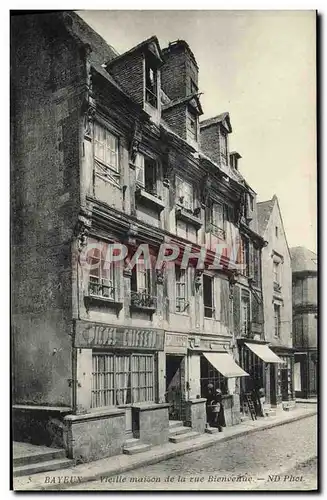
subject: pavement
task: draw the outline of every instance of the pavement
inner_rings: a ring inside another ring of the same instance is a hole
[[[252,421],[246,421],[236,426],[225,428],[222,433],[214,434],[204,434],[191,440],[176,444],[170,442],[160,446],[154,446],[150,450],[134,455],[120,455],[95,461],[56,471],[14,478],[12,483],[15,491],[61,490],[74,488],[87,490],[90,482],[120,475],[126,472],[190,453],[201,450],[238,438],[269,429],[312,417],[317,414],[317,405],[304,406],[300,404],[290,411],[278,411],[276,415]]]

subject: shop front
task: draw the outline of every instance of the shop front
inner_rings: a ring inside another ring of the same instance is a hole
[[[68,427],[68,450],[70,456],[93,459],[120,453],[127,437],[142,437],[142,422],[147,422],[151,430],[146,436],[152,434],[157,442],[157,435],[168,438],[168,405],[162,402],[162,384],[159,377],[163,375],[164,330],[148,328],[137,328],[78,321],[75,326],[76,379],[74,382],[76,394],[76,414],[67,416],[65,420]],[[167,431],[161,427],[165,424]]]
[[[284,361],[272,351],[266,342],[258,341],[247,341],[243,339],[238,341],[239,345],[240,364],[245,371],[251,376],[246,379],[242,379],[241,392],[241,399],[242,411],[245,411],[247,396],[251,394],[257,413],[261,414],[260,397],[264,398],[266,404],[276,406],[278,401],[276,376],[279,374],[280,366],[284,366]]]
[[[289,406],[289,403],[295,400],[294,378],[294,350],[286,347],[278,346],[273,346],[271,347],[278,356],[283,362],[283,364],[279,364],[274,367],[271,367],[270,373],[273,374],[270,385],[271,403],[272,405],[277,406],[281,404],[286,408]]]
[[[165,332],[165,399],[169,406],[169,419],[172,420],[185,421],[185,411],[186,407],[185,403],[187,395],[187,357],[188,335],[175,332]]]

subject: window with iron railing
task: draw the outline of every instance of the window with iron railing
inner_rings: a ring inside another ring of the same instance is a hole
[[[157,301],[156,297],[153,292],[154,287],[153,278],[153,273],[152,269],[146,269],[142,263],[138,263],[140,264],[135,265],[132,271],[131,284],[131,305],[142,308],[148,308],[155,309],[157,306]]]
[[[134,403],[147,402],[153,402],[155,399],[155,359],[153,354],[103,353],[94,353],[92,357],[92,379],[91,402],[92,408],[96,408],[116,406]]]
[[[105,250],[102,251],[98,248],[94,248],[88,256],[87,259],[87,263],[89,266],[89,271],[88,294],[92,296],[102,297],[108,299],[114,300],[116,295],[115,278],[115,270],[114,263],[106,261],[104,256]]]

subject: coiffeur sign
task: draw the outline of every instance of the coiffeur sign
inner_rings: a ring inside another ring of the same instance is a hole
[[[126,327],[96,323],[76,321],[75,340],[75,347],[85,347],[89,348],[96,347],[110,347],[116,349],[125,349],[160,350],[164,349],[164,330],[129,327]]]

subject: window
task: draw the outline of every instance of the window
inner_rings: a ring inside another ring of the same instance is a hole
[[[200,357],[200,375],[201,393],[201,397],[207,397],[207,388],[208,384],[213,384],[214,388],[220,388],[223,394],[228,394],[228,386],[227,379],[215,369],[202,354]]]
[[[149,104],[156,108],[158,107],[157,88],[157,69],[151,65],[150,61],[146,58],[145,65],[145,88],[146,86],[145,93],[146,91],[145,99]]]
[[[253,211],[254,209],[254,200],[253,196],[249,195],[249,202],[250,210]]]
[[[228,153],[228,142],[227,133],[221,129],[220,134],[220,157],[223,164],[227,165],[228,163],[228,157],[227,159]]]
[[[213,318],[214,316],[214,310],[213,289],[213,285],[214,281],[213,277],[207,275],[203,275],[203,293],[204,313],[204,317],[209,318]]]
[[[154,307],[156,303],[156,299],[153,295],[153,290],[152,269],[147,269],[140,260],[134,267],[132,271],[131,282],[131,304],[142,307]]]
[[[188,269],[182,269],[179,267],[175,266],[175,275],[176,297],[176,312],[184,312],[188,306],[188,284],[187,275]]]
[[[176,177],[176,188],[177,202],[178,204],[184,206],[182,207],[188,210],[193,211],[193,188],[192,184],[188,183],[188,182]]]
[[[260,285],[260,276],[261,268],[260,255],[260,251],[258,248],[254,247],[253,248],[253,258],[254,278],[254,282],[256,285]]]
[[[106,166],[118,172],[119,166],[119,150],[118,139],[115,135],[111,134],[108,130],[101,126],[97,122],[94,125],[94,153],[95,159],[99,161]]]
[[[187,115],[187,122],[186,126],[187,130],[187,134],[188,138],[193,139],[191,140],[197,141],[197,117],[195,113],[189,109],[188,108]]]
[[[281,318],[280,317],[280,305],[276,304],[274,304],[274,313],[275,331],[275,335],[276,337],[280,337]]]
[[[279,276],[279,263],[277,262],[273,262],[273,276],[274,282],[275,284],[279,284],[280,279]]]
[[[219,237],[224,238],[225,238],[225,218],[226,208],[223,204],[219,203],[212,203],[210,209],[210,228],[211,232]]]
[[[155,195],[157,194],[157,166],[156,161],[152,159],[144,156],[138,153],[136,160],[136,180],[137,184],[145,189],[149,193]]]
[[[240,247],[240,251],[241,255],[240,258],[240,262],[243,266],[243,268],[242,272],[245,276],[249,276],[250,266],[249,244],[249,240],[241,235]]]
[[[99,248],[93,248],[87,258],[87,262],[91,267],[89,273],[89,294],[93,296],[99,296],[114,300],[115,296],[115,271],[114,264],[106,261],[104,255],[104,250],[101,252]]]
[[[147,401],[152,402],[155,398],[155,371],[154,355],[150,354],[118,354],[101,353],[92,355],[92,399],[91,406],[95,408],[121,405],[133,403],[138,403]]]
[[[241,335],[246,337],[249,335],[250,331],[250,295],[248,291],[246,290],[242,290],[241,295],[241,309],[240,313],[241,325]]]

